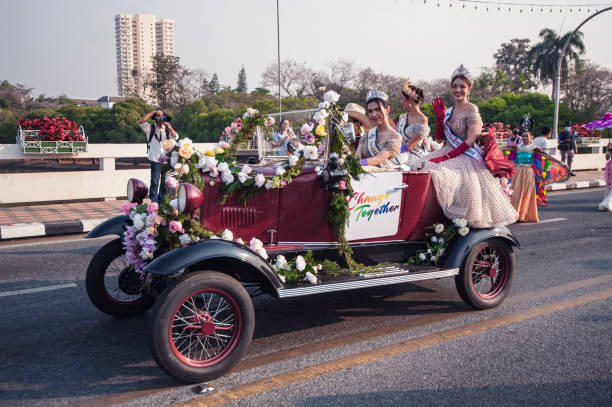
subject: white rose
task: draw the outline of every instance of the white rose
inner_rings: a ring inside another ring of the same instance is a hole
[[[268,255],[265,249],[263,248],[260,248],[255,250],[255,252],[263,258],[266,259],[268,258]]]
[[[171,154],[170,159],[170,164],[173,168],[178,162],[179,158],[179,154],[177,151],[173,151]]]
[[[271,180],[267,180],[265,184],[265,188],[268,190],[272,188],[273,186],[273,181]]]
[[[427,249],[427,253],[430,254],[432,253],[431,249]]]
[[[234,239],[233,234],[230,230],[226,229],[222,232],[221,239],[229,241],[231,241]]]
[[[317,280],[316,276],[311,273],[312,272],[307,272],[305,275],[304,280],[307,281],[312,284],[317,284]]]
[[[420,261],[425,261],[426,259],[426,255],[422,253],[420,253],[418,257]]]
[[[182,246],[186,245],[192,242],[191,236],[189,234],[185,233],[186,234],[179,235],[179,241]]]
[[[342,121],[343,123],[347,123],[349,119],[348,113],[344,112],[342,112]]]
[[[458,231],[458,234],[461,236],[466,236],[469,232],[469,228],[465,227],[461,227]]]
[[[281,255],[279,255],[276,260],[276,267],[280,270],[285,270],[289,271],[290,269],[290,267],[287,262],[285,257]]]
[[[280,176],[281,176],[286,173],[286,171],[283,166],[278,166],[276,169],[276,174]]]
[[[317,121],[318,123],[322,123],[327,117],[329,115],[327,111],[322,109],[323,110],[319,110],[313,117],[313,119]]]
[[[179,141],[179,146],[182,147],[190,147],[192,144],[192,140],[188,138],[184,138]]]
[[[255,184],[258,188],[259,187],[263,186],[266,180],[265,181],[265,176],[262,174],[257,174],[255,177]]]
[[[134,227],[136,230],[140,230],[144,228],[145,227],[145,223],[142,217],[137,215],[138,216],[134,216],[133,223]]]
[[[263,242],[258,239],[253,237],[250,242],[249,245],[250,249],[255,251],[256,250],[260,248],[263,248]]]
[[[296,257],[296,267],[298,271],[302,271],[305,269],[306,265],[305,259],[300,255]]]
[[[467,220],[462,218],[460,218],[457,225],[462,228],[467,226]]]
[[[172,208],[177,209],[178,209],[178,200],[176,199],[174,199],[170,201],[169,204]]]
[[[281,280],[284,284],[286,280],[284,275],[279,274],[279,276],[278,274],[280,280]]]
[[[237,175],[237,177],[240,183],[243,183],[249,178],[247,174],[242,172],[239,172]]]
[[[436,262],[436,258],[435,256],[431,256],[430,259],[431,262],[434,263]]]
[[[340,95],[334,91],[332,90],[329,91],[324,94],[324,95],[323,99],[328,102],[332,104],[334,104],[338,102]]]
[[[296,164],[298,160],[298,157],[294,155],[290,155],[288,158],[289,165],[292,167],[294,167]]]
[[[221,179],[224,183],[226,185],[232,184],[234,180],[234,176],[228,171],[221,173]]]
[[[211,240],[218,240],[221,238],[215,235],[213,235],[208,239]]]
[[[188,174],[189,172],[189,168],[188,164],[183,164],[181,170],[182,174]]]
[[[234,240],[236,241],[235,242],[239,244],[243,245],[245,244],[242,238],[238,238]]]
[[[444,225],[440,223],[436,225],[434,230],[436,234],[437,232],[438,234],[443,232],[444,230]]]
[[[313,146],[306,146],[303,151],[304,157],[305,158],[309,160],[316,160],[318,157],[318,151],[317,147]]]
[[[330,104],[328,101],[323,101],[318,104],[318,108],[321,109],[325,109],[329,108]]]
[[[219,172],[223,173],[224,172],[229,171],[229,164],[228,166],[227,162],[220,162],[217,167],[219,171]]]
[[[247,174],[248,176],[252,170],[252,168],[248,165],[244,165],[241,170],[241,172]]]
[[[431,240],[431,242],[435,243],[437,242],[437,238],[434,236],[432,236],[430,240]]]
[[[175,163],[177,164],[173,165],[173,169],[180,175],[183,165],[180,163]]]

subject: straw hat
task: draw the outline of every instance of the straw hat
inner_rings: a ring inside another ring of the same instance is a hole
[[[371,126],[368,118],[365,113],[365,109],[361,106],[355,103],[348,103],[344,110],[348,115],[348,116],[353,118],[361,122],[364,128],[369,129]]]

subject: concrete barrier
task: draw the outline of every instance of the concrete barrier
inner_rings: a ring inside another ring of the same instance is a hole
[[[146,144],[89,144],[88,152],[75,154],[23,154],[20,145],[12,144],[0,144],[0,160],[37,159],[43,160],[48,159],[69,158],[88,159],[95,158],[99,159],[99,171],[78,171],[0,174],[0,204],[13,204],[18,203],[60,201],[87,199],[101,199],[112,200],[126,195],[126,183],[129,178],[138,178],[148,184],[150,179],[150,173],[148,169],[139,169],[119,170],[115,169],[115,159],[120,158],[146,157]],[[215,143],[197,143],[193,145],[197,151],[205,151],[213,147]]]

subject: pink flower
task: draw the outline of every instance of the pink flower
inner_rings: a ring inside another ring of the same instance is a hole
[[[346,181],[344,180],[342,180],[338,182],[339,189],[342,190],[346,190],[347,188]]]
[[[322,155],[325,150],[325,144],[324,144],[321,142],[318,143],[319,149],[318,147],[318,152],[319,156],[321,153]]]
[[[159,207],[157,202],[150,202],[147,208],[149,214],[154,214],[158,211]]]
[[[173,233],[178,233],[176,232],[184,233],[184,230],[181,223],[177,221],[171,221],[169,227],[170,232]]]
[[[220,147],[224,149],[229,149],[230,147],[230,146],[227,142],[223,141],[220,141],[219,144]]]
[[[314,144],[315,140],[315,138],[313,134],[311,133],[309,133],[305,135],[305,142],[308,144]]]
[[[309,133],[311,133],[313,129],[314,128],[307,123],[305,123],[301,126],[300,133],[305,136],[306,135]]]
[[[219,173],[218,167],[214,166],[212,167],[211,167],[209,172],[210,176],[214,178],[218,177]]]
[[[131,209],[137,206],[137,204],[128,202],[125,202],[121,207],[121,211],[124,215],[128,216],[131,210]]]

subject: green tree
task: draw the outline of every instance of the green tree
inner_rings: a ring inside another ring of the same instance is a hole
[[[535,86],[531,69],[529,57],[529,50],[530,40],[526,38],[522,39],[514,38],[508,43],[503,43],[493,56],[496,61],[496,68],[502,71],[509,80],[510,90],[508,91],[521,93]]]
[[[246,71],[244,66],[243,65],[239,73],[238,78],[236,91],[240,93],[246,93],[248,89],[247,84],[247,80]]]
[[[146,142],[146,137],[144,133],[138,126],[138,120],[146,113],[154,109],[144,101],[136,98],[130,98],[119,102],[113,105],[111,111],[114,128],[110,129],[106,136],[106,142],[137,143]],[[105,120],[104,116],[99,119]]]
[[[183,78],[187,70],[180,64],[180,58],[176,56],[162,54],[153,56],[152,59],[153,64],[151,72],[146,79],[146,84],[145,89],[147,89],[149,94],[155,98],[160,108],[165,110],[174,105],[174,98],[176,94],[184,92],[186,90],[181,88]]]
[[[539,32],[540,42],[534,45],[528,52],[528,57],[533,69],[535,76],[539,78],[542,84],[546,85],[552,81],[553,83],[552,97],[554,97],[556,86],[554,79],[556,72],[556,65],[563,47],[565,43],[571,35],[571,33],[567,33],[561,36],[551,29],[545,28]],[[567,77],[569,67],[572,62],[578,66],[581,62],[580,57],[585,51],[585,47],[582,40],[583,34],[579,30],[569,42],[568,47],[563,57],[561,66],[562,70],[561,80],[564,83]]]
[[[214,95],[220,92],[220,85],[217,74],[215,72],[212,77],[208,84],[210,93]]]

